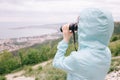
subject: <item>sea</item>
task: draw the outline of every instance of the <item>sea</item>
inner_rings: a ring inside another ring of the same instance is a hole
[[[65,13],[58,15],[50,15],[50,16],[46,14],[45,15],[41,14],[44,16],[39,19],[41,20],[33,21],[35,20],[28,22],[30,21],[15,21],[15,22],[11,20],[11,22],[9,18],[8,17],[8,22],[3,20],[3,22],[1,19],[0,24],[0,39],[16,38],[25,37],[39,36],[42,35],[47,34],[51,34],[55,33],[60,32],[60,28],[63,24],[76,22],[76,20],[78,16],[78,14],[76,13],[63,14]],[[50,20],[45,18],[49,17],[50,19]]]
[[[0,39],[5,39],[14,38],[27,37],[38,36],[48,34],[52,34],[57,32],[61,32],[59,30],[60,26],[60,25],[63,25],[61,23],[53,24],[34,24],[20,23],[0,23]]]

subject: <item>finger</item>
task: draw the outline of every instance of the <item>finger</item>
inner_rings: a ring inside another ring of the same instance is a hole
[[[66,24],[67,29],[69,30],[69,24]]]
[[[66,26],[65,28],[68,32],[69,30],[69,24],[64,25]]]
[[[69,26],[70,25],[66,24],[62,26],[62,30],[64,31],[67,30],[65,31],[69,30]]]
[[[62,31],[64,31],[65,27],[65,25],[62,26]]]
[[[72,31],[73,30],[68,31],[71,33]]]

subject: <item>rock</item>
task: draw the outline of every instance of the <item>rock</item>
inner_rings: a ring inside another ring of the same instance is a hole
[[[120,70],[118,71],[114,71],[110,73],[107,75],[105,80],[120,80]]]

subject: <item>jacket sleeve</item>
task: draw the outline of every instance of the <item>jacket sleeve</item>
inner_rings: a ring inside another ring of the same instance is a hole
[[[72,56],[73,55],[71,55],[67,57],[65,57],[65,54],[68,47],[68,43],[67,43],[63,40],[60,42],[59,43],[57,47],[57,49],[58,49],[53,61],[53,66],[60,69],[65,70],[63,71],[69,72],[73,71],[72,64],[74,62]]]

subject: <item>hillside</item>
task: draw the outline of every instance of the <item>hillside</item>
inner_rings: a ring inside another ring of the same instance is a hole
[[[28,48],[21,49],[19,50],[14,54],[10,53],[12,52],[7,51],[3,51],[3,54],[0,54],[0,80],[5,80],[5,77],[4,77],[6,74],[15,72],[20,70],[24,70],[25,68],[26,73],[21,75],[26,76],[30,76],[28,77],[32,76],[36,79],[34,80],[65,80],[66,76],[65,72],[62,71],[58,69],[56,69],[52,67],[51,63],[47,64],[43,67],[40,66],[37,70],[32,69],[31,66],[32,66],[39,63],[46,61],[48,61],[53,58],[55,54],[57,49],[56,49],[58,42],[62,39],[57,39],[59,40],[54,40],[46,42],[42,44],[37,44]],[[118,71],[119,69],[120,63],[119,59],[120,59],[118,56],[120,56],[120,32],[119,34],[120,30],[119,31],[120,27],[120,23],[116,22],[118,23],[115,23],[115,28],[114,33],[111,39],[111,41],[109,45],[109,47],[111,50],[113,59],[112,62],[109,73]],[[74,50],[74,44],[72,43],[69,44],[69,49],[67,50],[67,54],[68,56],[70,52]],[[15,77],[17,77],[16,75]],[[116,58],[117,57],[119,58]]]
[[[116,22],[114,23],[115,29],[114,30],[114,34],[116,34],[120,35],[120,22]]]

